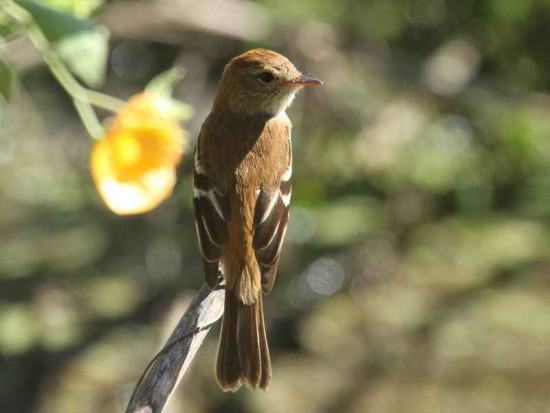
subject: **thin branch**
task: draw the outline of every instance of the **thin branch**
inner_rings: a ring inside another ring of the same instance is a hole
[[[223,315],[224,299],[224,290],[222,283],[217,290],[211,290],[207,285],[203,285],[196,295],[163,347],[148,364],[135,388],[125,413],[160,413],[163,409],[181,379],[185,373],[211,327]]]
[[[73,103],[76,109],[87,132],[92,139],[97,140],[101,139],[104,132],[103,128],[91,106],[78,99],[73,99]]]

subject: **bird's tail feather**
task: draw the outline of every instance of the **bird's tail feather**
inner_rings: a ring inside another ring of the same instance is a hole
[[[241,302],[232,290],[226,289],[225,298],[225,307],[219,345],[216,374],[218,383],[224,391],[236,391],[243,383],[252,389],[261,388],[265,390],[271,381],[271,364],[265,330],[262,294],[260,290],[257,301],[250,305],[246,305]]]

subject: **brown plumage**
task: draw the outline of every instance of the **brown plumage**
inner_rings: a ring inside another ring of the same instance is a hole
[[[206,282],[212,288],[216,287],[222,274],[226,282],[225,310],[222,324],[216,373],[219,386],[225,390],[237,390],[243,383],[252,388],[267,388],[271,380],[271,365],[265,330],[263,311],[263,294],[269,292],[273,286],[281,248],[288,220],[291,185],[292,162],[290,132],[291,124],[285,112],[299,87],[322,83],[318,80],[302,75],[288,59],[274,52],[263,49],[255,49],[234,58],[225,68],[212,110],[202,127],[195,153],[195,187],[194,191],[195,223],[204,264]]]

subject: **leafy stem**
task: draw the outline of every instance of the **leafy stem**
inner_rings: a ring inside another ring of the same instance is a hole
[[[66,66],[62,60],[52,48],[50,43],[40,28],[34,21],[32,17],[26,10],[19,6],[11,0],[5,0],[1,2],[2,4],[2,10],[15,21],[27,29],[27,34],[30,40],[36,49],[42,56],[45,62],[54,76],[64,89],[71,97],[84,126],[91,137],[98,140],[102,137],[104,129],[93,108],[94,106],[114,112],[118,112],[125,102],[108,95],[86,88],[80,84]]]

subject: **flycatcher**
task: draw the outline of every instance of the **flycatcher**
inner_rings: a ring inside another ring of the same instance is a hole
[[[287,226],[291,193],[292,158],[291,139],[291,123],[285,112],[301,86],[322,85],[320,80],[301,74],[287,58],[270,50],[254,49],[232,59],[225,67],[211,112],[202,126],[195,150],[194,196],[195,224],[203,260],[206,282],[212,289],[217,286],[222,276],[226,282],[224,312],[216,368],[217,382],[224,391],[235,391],[244,383],[251,389],[268,387],[272,378],[271,364],[265,330],[262,297],[272,289],[276,274],[282,244]]]

